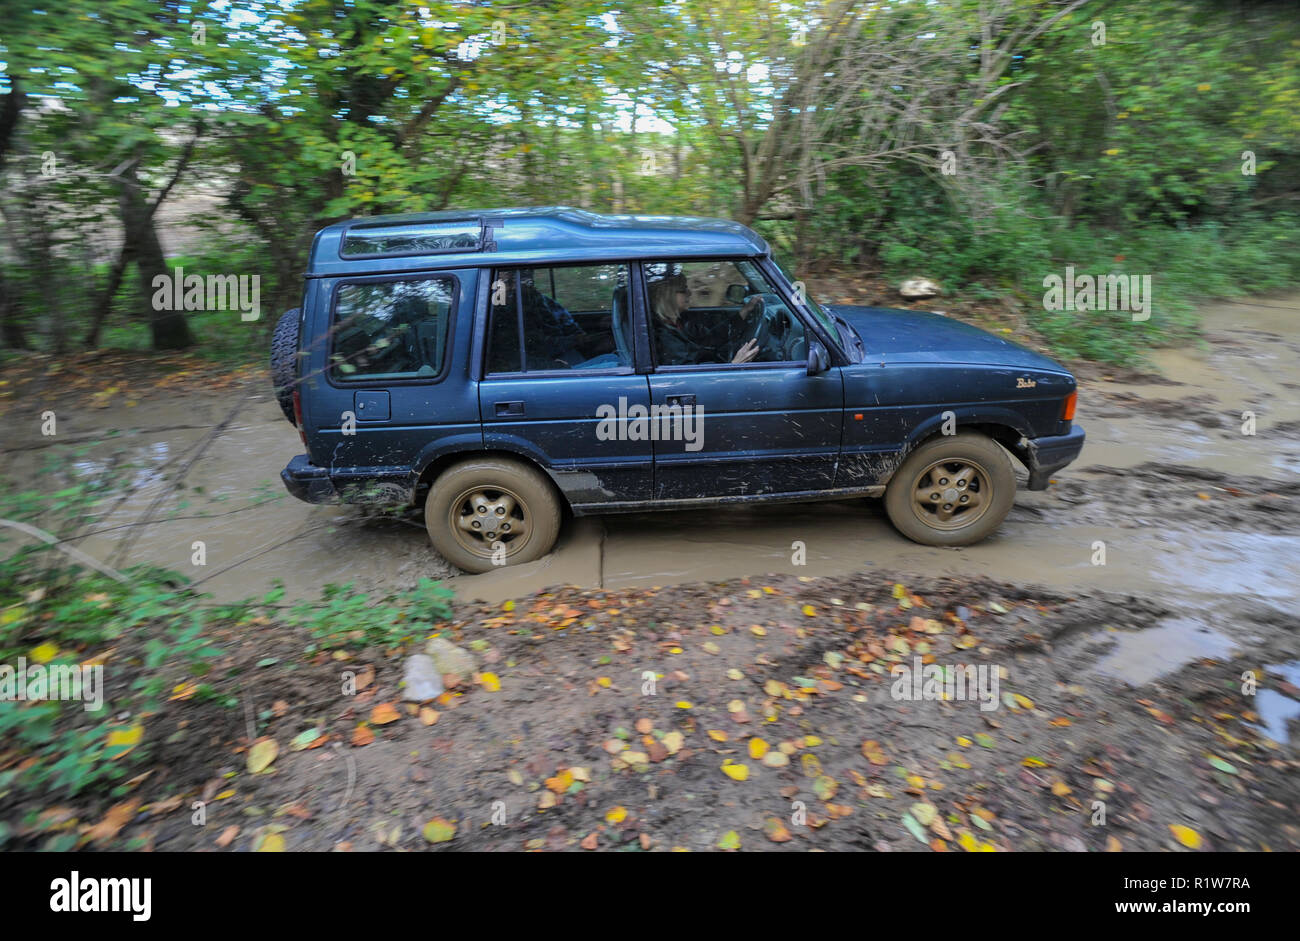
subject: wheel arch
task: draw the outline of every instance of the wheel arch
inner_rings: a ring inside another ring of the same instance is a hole
[[[947,413],[952,412],[957,431],[978,431],[1002,446],[1019,460],[1029,470],[1027,454],[1023,441],[1032,435],[1032,430],[1022,416],[1009,409],[972,407],[970,408],[945,410],[927,419],[916,427],[905,443],[890,479],[911,452],[922,445],[942,435]]]
[[[530,466],[541,472],[549,482],[565,513],[572,514],[572,509],[568,499],[548,466],[535,455],[506,448],[486,448],[465,446],[445,449],[429,457],[417,475],[414,506],[422,506],[435,479],[447,468],[467,460],[493,458],[510,460]]]

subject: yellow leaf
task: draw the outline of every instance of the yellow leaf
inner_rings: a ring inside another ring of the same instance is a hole
[[[278,745],[274,739],[266,738],[255,743],[249,750],[247,764],[249,772],[255,774],[265,771],[272,763],[278,755]]]
[[[428,843],[442,843],[451,841],[456,833],[456,825],[441,817],[435,817],[427,823],[423,829],[422,834]]]
[[[546,779],[545,786],[550,790],[558,794],[563,793],[566,789],[574,783],[574,775],[569,770],[562,770],[553,777]]]
[[[718,742],[724,742],[728,740],[728,736],[725,732],[718,730],[708,730],[707,733],[710,738]]]
[[[495,673],[487,672],[479,675],[479,682],[483,689],[489,692],[495,692],[501,690],[501,684],[499,678]],[[607,677],[603,685],[608,685]]]
[[[806,604],[802,606],[801,610],[804,615],[810,617],[814,617],[816,614],[816,610],[812,604]]]
[[[59,650],[58,646],[50,642],[46,642],[32,649],[29,654],[30,658],[37,663],[42,664],[46,663],[53,659],[58,654]]]
[[[743,763],[736,763],[728,762],[723,765],[721,770],[731,778],[738,781],[744,781],[748,778],[749,772],[749,766]]]
[[[623,806],[619,806],[612,809],[606,813],[605,818],[608,823],[615,824],[623,822],[627,816],[627,811]]]
[[[1169,827],[1175,838],[1184,846],[1191,849],[1198,849],[1202,846],[1203,840],[1198,832],[1185,826],[1179,825],[1170,825]]]
[[[284,852],[286,848],[284,837],[278,833],[271,833],[261,837],[255,849],[256,852]]]
[[[748,749],[750,757],[755,760],[761,760],[770,748],[767,742],[760,738],[751,738],[748,743]]]
[[[124,729],[115,729],[109,732],[106,741],[106,748],[122,747],[126,749],[114,757],[119,758],[141,742],[143,734],[143,726],[138,724]]]

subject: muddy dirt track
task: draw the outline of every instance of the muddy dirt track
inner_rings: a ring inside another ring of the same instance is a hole
[[[901,538],[889,527],[878,500],[586,518],[567,522],[557,553],[534,564],[452,580],[459,598],[501,600],[555,584],[610,588],[661,585],[771,573],[822,575],[876,569],[995,579],[1076,591],[1092,588],[1177,599],[1188,608],[1210,610],[1234,596],[1252,596],[1294,610],[1300,563],[1297,492],[1300,464],[1300,296],[1207,307],[1204,348],[1157,351],[1158,376],[1112,375],[1093,366],[1082,369],[1078,419],[1089,435],[1082,457],[1045,493],[1022,492],[1001,531],[983,544],[959,550],[920,547]],[[115,460],[128,463],[134,492],[96,531],[138,521],[182,473],[181,484],[154,507],[147,527],[115,528],[79,543],[87,552],[123,564],[149,561],[182,571],[219,599],[248,598],[282,579],[291,598],[313,598],[325,583],[349,581],[377,589],[411,587],[419,578],[455,575],[430,548],[418,513],[403,519],[367,519],[354,507],[312,507],[284,495],[277,474],[302,445],[258,376],[242,387],[205,394],[134,393],[127,385],[96,396],[66,392],[58,381],[4,402],[6,432],[0,474],[35,480],[53,440],[39,434],[39,413],[50,407],[58,412],[59,443],[81,450],[80,466]],[[206,567],[191,566],[193,541],[206,543]],[[795,542],[806,546],[806,565],[794,565]],[[1254,414],[1254,435],[1242,433],[1245,411]],[[1105,543],[1105,565],[1096,565],[1098,541]]]
[[[6,401],[2,474],[35,479],[50,448],[38,432],[41,411],[57,410],[60,440],[83,449],[80,464],[129,463],[133,492],[80,546],[119,567],[149,561],[183,572],[219,599],[249,598],[281,580],[291,598],[313,599],[325,583],[350,581],[375,591],[412,587],[420,577],[449,578],[459,601],[455,638],[485,651],[505,679],[504,695],[474,691],[429,730],[408,717],[371,747],[285,756],[283,773],[250,783],[241,800],[299,808],[289,848],[417,846],[431,791],[443,795],[437,813],[459,820],[461,846],[563,848],[578,844],[714,847],[734,828],[748,846],[794,801],[807,800],[817,822],[793,841],[835,848],[917,848],[895,809],[933,801],[964,821],[944,842],[1001,848],[1113,849],[1085,817],[1092,800],[1106,798],[1120,818],[1123,848],[1171,848],[1169,825],[1192,825],[1216,848],[1299,848],[1294,720],[1300,666],[1300,295],[1207,307],[1202,348],[1158,351],[1150,376],[1082,367],[1078,419],[1089,435],[1082,457],[1046,493],[1021,492],[1002,530],[983,544],[956,551],[916,546],[894,533],[877,500],[620,516],[569,521],[555,554],[537,563],[478,576],[458,576],[431,552],[420,518],[367,519],[356,508],[312,507],[283,495],[277,472],[301,447],[261,380],[211,395],[116,392],[91,398],[51,385]],[[890,590],[900,582],[920,599],[919,612],[959,640],[968,635],[990,661],[1015,664],[1005,689],[1029,702],[989,717],[942,702],[871,711],[885,693],[874,676],[849,679],[845,696],[787,701],[778,721],[762,714],[768,682],[846,685],[825,671],[825,655],[855,656],[842,631],[860,632],[865,644],[926,643],[926,629]],[[502,603],[557,584],[575,587],[528,604],[598,612],[586,629],[534,636],[501,620]],[[295,713],[310,706],[336,670],[325,666],[314,680],[309,670],[279,693]],[[749,737],[778,741],[799,775],[745,757]],[[161,848],[212,844],[177,822],[151,831]],[[400,665],[386,662],[366,700],[400,700]],[[732,792],[717,763],[750,761],[758,787]],[[939,794],[962,770],[987,777],[977,793]],[[564,771],[594,769],[598,780],[574,801]],[[1267,679],[1249,703],[1230,688],[1245,670]],[[635,680],[647,670],[663,678],[662,694],[647,700]],[[287,639],[244,640],[246,659],[264,656]],[[512,825],[479,833],[499,798]],[[242,719],[213,716],[213,731],[238,739]],[[784,610],[742,610],[767,587]],[[563,794],[548,819],[532,811],[546,789]],[[1243,763],[1227,773],[1204,757],[1228,753]],[[621,749],[644,757],[627,775],[615,759]],[[206,567],[190,565],[193,541],[206,543]],[[349,724],[365,711],[359,706],[323,720]],[[865,738],[886,751],[881,779]],[[664,736],[681,732],[688,741],[665,755]],[[633,809],[627,820],[599,820],[613,806]],[[752,726],[735,720],[735,701],[746,702]],[[619,672],[608,686],[599,681],[620,654]],[[219,769],[192,769],[195,788]],[[806,565],[793,564],[794,543],[805,545]],[[647,786],[640,774],[672,767]],[[995,836],[974,818],[998,820]],[[620,648],[617,631],[639,631]],[[835,825],[857,806],[852,826]],[[376,824],[394,819],[399,836]]]

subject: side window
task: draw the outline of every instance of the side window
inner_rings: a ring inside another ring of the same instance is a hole
[[[492,274],[487,369],[488,374],[562,370],[630,368],[632,361],[631,317],[628,302],[628,267],[626,263],[495,270]]]
[[[441,278],[341,284],[337,289],[329,372],[334,379],[354,380],[432,378],[440,374],[447,340],[454,285],[452,278]]]
[[[673,366],[707,364],[781,363],[806,361],[807,345],[804,323],[794,314],[759,267],[750,260],[647,262],[644,267],[657,366]]]

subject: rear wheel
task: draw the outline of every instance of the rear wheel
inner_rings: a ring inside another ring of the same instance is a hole
[[[891,479],[885,494],[885,507],[892,523],[904,535],[921,544],[941,546],[965,546],[980,541],[997,529],[1013,505],[1016,486],[1014,471],[1008,457],[996,442],[977,432],[963,432],[955,435],[934,438],[912,452]]]
[[[456,464],[441,473],[433,483],[425,504],[425,523],[434,548],[451,563],[468,572],[481,573],[500,566],[537,560],[552,549],[558,536],[562,517],[560,501],[549,479],[533,466],[503,458],[478,458]]]
[[[292,398],[292,393],[298,378],[298,358],[300,309],[295,308],[284,313],[277,323],[272,334],[270,371],[273,386],[277,400],[285,416],[291,423],[295,422]]]

